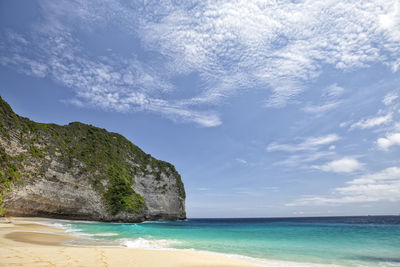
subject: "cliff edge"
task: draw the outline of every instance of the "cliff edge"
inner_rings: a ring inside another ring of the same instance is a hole
[[[122,136],[90,125],[74,122],[64,126],[34,122],[14,113],[10,106],[0,96],[0,215],[23,216],[37,216],[59,218],[105,221],[139,222],[146,220],[177,220],[186,218],[185,207],[185,190],[180,176],[173,165],[167,162],[158,160],[145,153],[138,147]]]

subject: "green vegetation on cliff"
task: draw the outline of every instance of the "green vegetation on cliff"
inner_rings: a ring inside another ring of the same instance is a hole
[[[6,214],[6,210],[2,208],[4,194],[10,192],[10,187],[13,182],[19,182],[22,175],[19,169],[21,164],[22,158],[20,157],[12,157],[6,154],[6,153],[2,147],[0,147],[0,217]]]
[[[145,199],[133,190],[132,186],[134,182],[132,177],[136,175],[144,176],[150,174],[157,180],[162,180],[162,172],[175,176],[180,195],[184,198],[185,194],[184,187],[179,174],[170,163],[158,160],[145,153],[141,149],[119,134],[108,132],[104,129],[77,122],[71,123],[65,126],[61,126],[54,124],[37,123],[25,118],[16,115],[8,104],[0,96],[0,133],[4,140],[17,140],[27,151],[26,156],[42,162],[43,169],[48,164],[47,155],[58,157],[60,162],[64,163],[66,169],[78,168],[81,174],[89,174],[91,182],[98,192],[102,194],[105,203],[112,214],[123,212],[143,213],[145,209]],[[10,184],[20,180],[21,174],[18,170],[26,159],[22,157],[13,157],[6,153],[0,143],[0,207],[2,202],[1,198],[10,188]]]

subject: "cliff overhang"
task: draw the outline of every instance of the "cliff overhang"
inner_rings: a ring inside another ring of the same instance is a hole
[[[0,96],[0,214],[19,216],[37,216],[57,218],[108,221],[137,222],[145,220],[178,220],[186,218],[185,207],[185,190],[180,175],[172,164],[156,159],[143,151],[120,134],[110,132],[100,128],[78,122],[74,122],[64,126],[35,122],[14,113],[9,105]]]

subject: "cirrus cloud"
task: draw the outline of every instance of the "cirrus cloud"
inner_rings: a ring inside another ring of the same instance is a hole
[[[328,134],[328,135],[317,137],[310,137],[303,141],[303,142],[296,144],[286,144],[272,143],[268,145],[266,149],[268,152],[277,151],[293,152],[300,151],[310,150],[314,150],[324,145],[330,144],[339,140],[340,138],[338,135],[334,134]]]
[[[350,130],[354,129],[355,128],[365,129],[374,127],[390,123],[392,120],[393,115],[394,114],[390,113],[384,116],[373,117],[371,118],[361,120],[355,123],[350,126]]]
[[[355,1],[260,1],[187,1],[180,3],[173,1],[129,3],[117,0],[97,1],[57,1],[39,0],[40,17],[32,27],[29,34],[3,34],[0,49],[1,64],[15,68],[24,73],[43,78],[48,77],[75,92],[74,101],[105,109],[126,112],[139,110],[156,113],[176,121],[189,121],[204,126],[217,126],[223,122],[213,107],[232,95],[251,89],[265,90],[270,94],[264,103],[269,107],[282,107],[295,101],[296,96],[307,89],[305,84],[320,76],[326,66],[345,71],[365,68],[377,63],[386,64],[395,72],[400,62],[399,4],[396,0],[375,0],[365,4]],[[143,50],[128,54],[112,49],[116,56],[104,55],[96,56],[82,44],[94,32],[111,28],[135,39]],[[176,96],[177,87],[174,80],[195,73],[199,78],[199,91],[189,93],[187,97]],[[337,102],[329,102],[322,105],[312,105],[304,110],[312,113],[333,109]],[[344,91],[336,86],[331,88],[327,95],[336,97]],[[140,53],[152,53],[157,60],[140,60]],[[133,95],[144,95],[143,101],[125,101]]]

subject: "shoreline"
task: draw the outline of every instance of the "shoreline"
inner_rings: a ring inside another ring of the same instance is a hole
[[[178,266],[193,267],[206,266],[219,267],[231,267],[282,266],[334,266],[308,263],[302,263],[259,259],[238,255],[234,255],[188,249],[173,249],[131,248],[120,246],[95,245],[96,240],[68,232],[63,228],[54,226],[57,221],[66,222],[71,220],[23,217],[0,218],[0,266],[124,266],[135,266],[146,267],[162,265],[168,267]]]

